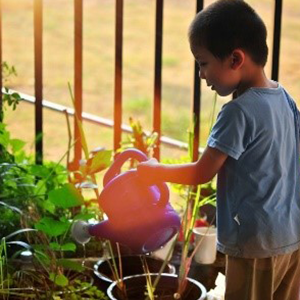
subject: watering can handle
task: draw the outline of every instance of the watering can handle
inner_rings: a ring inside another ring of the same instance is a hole
[[[141,151],[137,149],[133,148],[132,149],[128,149],[120,153],[109,169],[104,176],[103,181],[103,186],[105,187],[115,176],[119,175],[122,165],[129,159],[134,159],[140,162],[147,161],[148,157]],[[169,190],[166,184],[164,182],[157,184],[158,189],[159,187],[160,193],[160,199],[158,203],[158,204],[163,206],[167,205],[169,198]]]

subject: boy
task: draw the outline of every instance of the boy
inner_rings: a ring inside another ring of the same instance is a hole
[[[268,53],[266,42],[266,28],[262,20],[250,6],[241,0],[219,0],[197,14],[189,28],[189,39],[191,50],[200,68],[199,76],[222,97],[235,92],[236,98],[224,105],[210,134],[206,149],[198,162],[179,165],[161,165],[154,159],[138,164],[138,171],[144,180],[150,184],[161,181],[193,185],[209,182],[217,173],[217,208],[218,250],[226,255],[226,300],[300,300],[300,177],[299,154],[299,114],[294,102],[279,83],[269,80],[263,72]]]

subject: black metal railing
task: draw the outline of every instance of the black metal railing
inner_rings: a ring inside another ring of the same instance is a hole
[[[34,54],[35,94],[33,98],[35,106],[35,136],[37,137],[36,148],[36,163],[42,163],[43,159],[43,106],[46,102],[43,99],[43,47],[42,43],[43,37],[43,0],[34,0]],[[124,0],[116,0],[115,27],[115,54],[114,109],[114,119],[112,124],[107,120],[102,119],[99,117],[96,123],[104,125],[108,124],[113,127],[114,135],[114,150],[118,149],[120,146],[122,130],[126,130],[126,126],[122,125],[122,78],[123,28]],[[162,86],[162,81],[161,77],[162,71],[163,27],[163,16],[164,0],[156,0],[156,6],[155,50],[155,67],[153,107],[153,122],[152,126],[153,130],[157,132],[159,137],[159,143],[154,153],[155,157],[159,159],[160,155],[160,142],[165,142],[169,139],[161,136],[161,106],[162,100],[161,96]],[[86,119],[95,119],[95,116],[87,118],[87,114],[82,111],[82,77],[83,35],[83,0],[74,0],[74,6],[74,90],[75,108],[81,121],[84,115]],[[198,66],[195,62],[194,69],[194,82],[192,108],[192,112],[191,119],[196,116],[194,124],[194,132],[193,159],[197,160],[199,152],[199,146],[201,103],[201,89]],[[281,30],[282,0],[275,0],[272,67],[272,79],[278,80],[280,49]],[[74,121],[74,138],[75,142],[74,151],[74,163],[79,162],[82,154],[79,129]],[[0,63],[2,64],[2,0],[0,0]],[[195,13],[203,9],[204,4],[204,0],[195,0]],[[0,71],[0,109],[2,106],[2,75]],[[170,140],[168,141],[176,146],[176,142]],[[55,105],[49,108],[55,109]]]

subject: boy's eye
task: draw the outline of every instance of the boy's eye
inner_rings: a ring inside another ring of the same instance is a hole
[[[206,62],[202,62],[200,63],[199,64],[200,67],[203,67],[208,64]]]

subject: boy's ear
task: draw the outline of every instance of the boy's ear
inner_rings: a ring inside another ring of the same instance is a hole
[[[236,69],[242,68],[240,67],[244,64],[245,58],[245,54],[243,50],[239,49],[236,49],[232,52],[231,57],[231,68],[234,70],[238,70]]]

